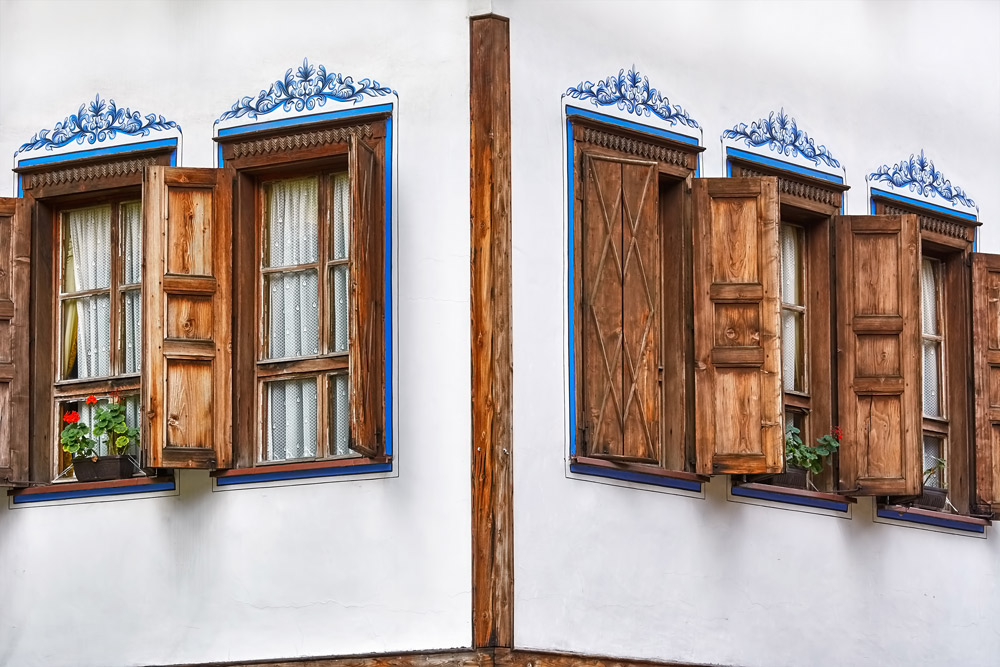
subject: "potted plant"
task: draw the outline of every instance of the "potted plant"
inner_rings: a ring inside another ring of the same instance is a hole
[[[928,468],[923,471],[923,480],[922,493],[916,504],[924,508],[936,510],[944,510],[948,503],[947,495],[948,495],[947,489],[939,486],[932,486],[928,485],[929,480],[937,473],[938,484],[944,482],[944,472],[946,467],[946,463],[944,459],[937,457],[933,457],[933,462]]]
[[[773,479],[773,483],[796,488],[807,488],[811,483],[809,476],[821,473],[828,457],[836,451],[839,447],[842,434],[839,427],[834,427],[833,432],[819,437],[816,445],[805,445],[800,436],[800,430],[792,424],[786,428],[785,441],[786,472],[778,475]]]
[[[133,442],[137,443],[139,438],[138,429],[126,423],[124,406],[117,395],[112,395],[107,403],[97,406],[94,411],[92,428],[81,422],[78,411],[67,411],[63,417],[65,424],[60,436],[63,450],[73,455],[73,467],[77,480],[82,482],[129,478],[136,472],[135,461],[125,453]],[[109,455],[99,456],[97,452],[103,440]],[[88,405],[98,404],[97,398],[92,395],[85,400]]]

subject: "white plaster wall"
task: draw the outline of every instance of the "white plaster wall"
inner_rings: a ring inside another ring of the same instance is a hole
[[[789,666],[996,665],[1000,654],[999,537],[991,531],[987,540],[873,523],[871,501],[861,499],[851,520],[726,501],[725,477],[712,480],[704,500],[565,478],[564,208],[561,93],[584,80],[596,81],[634,64],[673,102],[686,108],[705,128],[704,176],[722,176],[719,134],[738,122],[751,122],[784,105],[806,131],[844,163],[851,187],[848,213],[867,214],[864,174],[925,149],[952,182],[966,189],[981,206],[982,249],[1000,253],[1000,199],[996,156],[1000,150],[1000,6],[995,3],[852,3],[620,2],[526,3],[497,0],[494,11],[510,17],[512,57],[515,509],[515,643],[520,647],[731,665]]]
[[[398,651],[468,646],[471,640],[469,287],[468,194],[468,15],[466,2],[379,3],[263,2],[26,2],[0,1],[0,154],[6,160],[40,128],[51,127],[97,93],[122,105],[178,121],[184,130],[183,166],[211,167],[213,163],[212,122],[240,96],[253,95],[307,58],[358,78],[372,77],[398,91],[398,209],[395,373],[397,384],[396,478],[213,492],[206,472],[181,472],[179,496],[53,507],[0,508],[0,665],[103,667]],[[12,174],[0,168],[0,194],[13,192]]]

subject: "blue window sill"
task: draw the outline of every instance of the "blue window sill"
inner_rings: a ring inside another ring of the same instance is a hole
[[[302,467],[278,467],[273,470],[240,471],[232,471],[216,476],[215,480],[216,486],[229,486],[254,483],[318,478],[336,476],[391,472],[392,468],[391,462],[376,462],[351,465],[326,465]]]
[[[570,472],[580,474],[653,485],[670,488],[696,492],[701,492],[703,483],[709,481],[707,477],[690,473],[670,471],[642,464],[618,464],[603,460],[587,457],[576,457],[571,461]]]
[[[15,505],[52,501],[128,495],[177,490],[175,480],[171,477],[160,477],[156,478],[137,478],[104,482],[55,484],[42,487],[10,491]]]
[[[985,527],[990,524],[988,520],[965,516],[898,506],[878,506],[877,511],[877,517],[918,524],[946,528],[978,534],[985,534]]]
[[[748,483],[740,485],[734,485],[731,490],[732,496],[751,498],[808,507],[824,509],[847,513],[851,503],[855,502],[854,499],[830,493],[816,492],[757,483]]]

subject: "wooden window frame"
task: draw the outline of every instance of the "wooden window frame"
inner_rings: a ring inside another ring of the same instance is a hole
[[[59,403],[69,398],[81,399],[90,394],[105,394],[115,391],[130,393],[140,391],[141,375],[133,374],[86,380],[57,381],[58,343],[60,335],[60,294],[59,275],[61,228],[61,215],[63,211],[111,201],[141,200],[143,171],[149,166],[170,164],[174,148],[152,148],[118,153],[113,157],[103,156],[14,169],[21,180],[25,207],[31,217],[31,232],[29,380],[31,405],[47,407],[32,410],[28,427],[29,480],[35,484],[47,484],[55,481],[61,456],[58,436],[60,429]],[[113,219],[112,229],[118,225]],[[67,483],[80,484],[70,479]]]
[[[330,192],[320,186],[320,201],[332,195],[332,173],[350,170],[352,143],[357,137],[385,141],[389,113],[375,113],[348,121],[317,122],[273,130],[254,131],[216,138],[225,165],[236,170],[233,204],[234,229],[253,232],[234,234],[233,297],[234,452],[232,470],[213,473],[219,476],[320,466],[350,466],[390,462],[382,442],[376,455],[329,455],[328,422],[330,418],[326,388],[333,373],[348,372],[355,347],[353,335],[347,353],[326,352],[327,333],[324,322],[329,305],[320,300],[320,355],[299,358],[264,360],[263,312],[261,263],[264,227],[264,183],[298,176],[315,175],[330,182]],[[313,457],[268,461],[263,456],[266,447],[264,382],[306,376],[318,378],[317,403],[317,455]],[[316,264],[321,267],[319,279],[322,285],[332,263],[323,261],[329,221],[320,217],[320,249]],[[384,367],[375,371],[377,386],[385,391]],[[349,320],[355,319],[356,307],[352,296],[349,306]],[[351,237],[356,216],[352,199]],[[371,280],[372,276],[357,276],[359,281]],[[381,341],[382,328],[375,333]]]
[[[588,118],[571,118],[573,167],[569,176],[573,181],[574,219],[570,221],[574,262],[574,348],[570,351],[574,358],[576,413],[574,417],[577,447],[572,460],[574,464],[690,480],[705,481],[707,477],[695,473],[693,348],[692,269],[689,201],[690,179],[696,175],[699,154],[703,148]],[[660,318],[661,378],[674,378],[673,386],[663,385],[659,419],[659,449],[656,463],[644,463],[596,456],[589,450],[585,429],[583,394],[586,380],[582,356],[582,268],[584,259],[581,246],[583,235],[582,201],[585,194],[584,154],[624,161],[655,162],[658,194],[659,253],[661,257],[676,256],[678,247],[682,249],[680,262],[661,263],[659,307],[662,313],[682,312],[682,317]]]
[[[975,458],[972,425],[974,398],[972,391],[971,332],[969,321],[971,313],[970,260],[977,222],[930,211],[917,205],[910,205],[876,196],[872,197],[874,213],[882,215],[916,214],[920,228],[921,256],[937,260],[939,273],[939,315],[942,338],[940,380],[942,420],[922,416],[921,453],[924,435],[941,438],[946,460],[944,488],[950,501],[960,514],[968,514],[972,509]],[[892,498],[891,502],[923,502],[919,499]]]

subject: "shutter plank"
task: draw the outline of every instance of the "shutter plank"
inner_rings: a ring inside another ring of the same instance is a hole
[[[383,277],[384,261],[384,187],[382,171],[382,158],[384,147],[381,140],[371,144],[355,137],[352,141],[350,164],[352,191],[352,221],[350,271],[352,290],[352,316],[350,320],[350,372],[351,449],[365,456],[373,457],[382,453],[384,432],[384,281]]]
[[[144,216],[143,333],[144,374],[143,378],[144,440],[152,467],[225,469],[232,463],[232,364],[231,360],[232,238],[231,199],[233,174],[231,170],[152,167],[146,171],[143,187]]]
[[[920,244],[915,216],[844,216],[836,219],[838,289],[837,287],[840,423],[844,432],[840,453],[840,488],[862,495],[916,495],[921,487],[921,443],[920,320],[918,270],[920,263]]]
[[[730,473],[746,474],[780,472],[784,466],[780,348],[780,322],[777,183],[775,179],[694,179],[693,188],[696,469],[701,474]]]
[[[30,215],[25,199],[0,198],[0,487],[25,484],[28,477],[28,452],[29,440],[26,427],[29,422],[28,405],[28,328],[30,265]]]
[[[984,510],[1000,511],[1000,255],[972,253],[972,358],[974,366],[974,402],[977,504]]]

